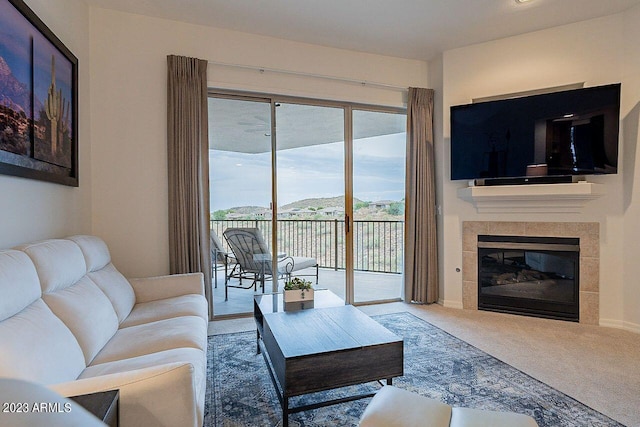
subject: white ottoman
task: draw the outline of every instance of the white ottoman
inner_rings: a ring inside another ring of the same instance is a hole
[[[515,413],[488,411],[465,408],[454,408],[436,400],[427,398],[414,393],[391,386],[384,386],[372,399],[362,415],[359,426],[364,427],[411,427],[415,426],[448,427],[537,427],[537,423],[529,416]]]

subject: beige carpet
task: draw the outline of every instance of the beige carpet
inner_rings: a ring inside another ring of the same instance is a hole
[[[368,314],[372,315],[403,311],[410,312],[585,404],[628,426],[640,427],[640,334],[604,327],[582,325],[575,323],[495,313],[444,308],[438,305],[422,306],[398,303],[358,307]],[[252,318],[210,322],[210,334],[237,332],[256,329]]]

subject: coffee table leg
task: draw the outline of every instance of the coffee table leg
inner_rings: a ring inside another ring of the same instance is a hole
[[[387,385],[392,385],[392,378],[387,378],[386,381]]]
[[[261,352],[259,341],[260,339],[260,334],[259,330],[256,330],[256,348],[257,354],[260,354]]]
[[[287,396],[283,396],[282,406],[283,412],[283,427],[288,427],[288,420],[289,410],[288,406],[289,406],[288,398]]]

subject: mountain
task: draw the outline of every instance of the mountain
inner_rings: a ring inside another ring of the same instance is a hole
[[[228,209],[228,210],[234,213],[241,214],[251,214],[260,212],[264,212],[266,209],[265,207],[255,206],[237,206],[239,207],[235,207]]]
[[[10,108],[15,111],[23,112],[29,116],[31,109],[31,95],[29,92],[29,88],[26,83],[22,83],[15,77],[11,71],[11,69],[2,56],[0,56],[0,105]]]
[[[15,78],[4,58],[0,56],[0,104],[13,110],[19,112],[25,112],[25,114],[30,114],[31,108],[30,92],[27,84],[21,82]]]
[[[299,209],[310,208],[310,207],[315,209],[319,208],[336,207],[344,207],[344,196],[335,196],[337,197],[323,198],[313,198],[305,199],[297,201],[281,206],[280,210],[285,209],[293,209],[297,208]],[[361,202],[361,200],[354,198],[353,200],[354,204]]]

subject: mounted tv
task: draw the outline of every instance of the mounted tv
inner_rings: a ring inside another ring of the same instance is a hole
[[[494,185],[504,183],[514,184],[536,182],[570,182],[577,176],[617,173],[620,95],[620,84],[586,88],[494,101],[482,102],[451,107],[451,180],[476,180],[477,184]]]

